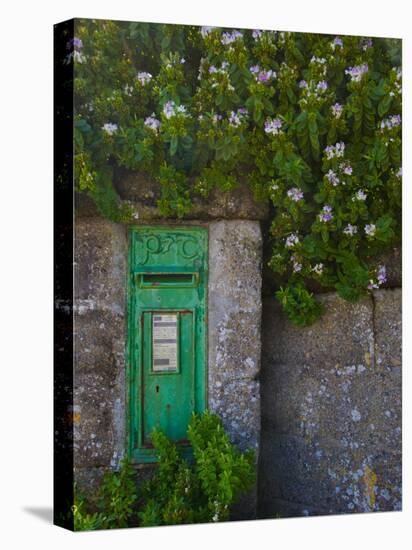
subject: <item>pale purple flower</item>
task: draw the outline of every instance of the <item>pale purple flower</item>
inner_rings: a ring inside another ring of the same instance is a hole
[[[329,160],[335,157],[342,157],[344,156],[345,146],[344,142],[339,142],[335,144],[335,146],[331,145],[326,147],[325,150],[326,155]]]
[[[203,38],[209,34],[212,30],[216,28],[217,27],[209,26],[202,26],[200,30],[200,32]]]
[[[233,111],[231,111],[229,118],[229,124],[236,127],[240,125],[241,124],[241,120],[239,116]]]
[[[353,171],[353,169],[351,165],[347,162],[344,162],[340,164],[340,168],[345,175],[352,175]]]
[[[142,71],[137,73],[137,80],[144,86],[151,81],[152,77],[152,75],[151,74],[147,72]]]
[[[351,77],[351,81],[359,82],[364,74],[368,72],[369,68],[367,64],[365,63],[363,64],[358,66],[350,67],[349,68],[345,70],[345,74],[349,75]]]
[[[356,194],[355,195],[355,199],[359,201],[365,201],[367,197],[367,194],[362,190],[358,190]]]
[[[222,115],[218,114],[214,114],[212,117],[212,122],[215,124],[223,118]]]
[[[295,187],[290,189],[287,192],[288,197],[292,200],[296,202],[297,202],[303,199],[304,195],[301,189]]]
[[[361,41],[361,47],[363,51],[365,51],[373,46],[373,42],[371,38],[363,38]]]
[[[339,118],[341,117],[343,111],[343,107],[341,104],[337,103],[335,103],[335,104],[331,106],[331,110],[334,117],[338,119]]]
[[[369,282],[368,286],[366,287],[370,290],[376,289],[379,288],[378,284],[371,279]]]
[[[248,114],[248,110],[245,108],[239,108],[236,113],[232,110],[229,117],[229,124],[236,127],[240,125]]]
[[[227,61],[223,61],[221,65],[221,69],[226,70],[229,66],[229,62]]]
[[[173,101],[169,101],[167,102],[166,102],[163,108],[163,112],[166,117],[168,119],[175,115],[175,104]]]
[[[272,70],[267,70],[269,71],[260,71],[255,77],[257,81],[262,82],[266,82],[270,80],[271,79],[276,77],[276,72]]]
[[[108,122],[109,123],[105,123],[102,127],[102,130],[111,136],[118,130],[118,126],[117,124]]]
[[[179,114],[186,114],[186,108],[182,105],[177,106],[174,101],[169,100],[171,101],[166,102],[163,108],[163,112],[166,118],[168,119]]]
[[[348,235],[352,236],[355,234],[356,234],[358,229],[356,225],[349,224],[344,228],[343,232]]]
[[[295,245],[299,243],[299,236],[293,233],[287,237],[285,241],[285,245],[287,248],[291,248],[295,246]]]
[[[401,125],[401,116],[399,115],[392,115],[388,117],[388,118],[381,121],[380,126],[381,129],[391,129],[393,128]]]
[[[308,84],[306,80],[301,80],[298,85],[300,89],[301,88],[308,88]]]
[[[317,275],[321,275],[323,273],[324,265],[321,263],[317,263],[312,269]]]
[[[254,65],[249,68],[250,72],[253,74],[259,73],[260,69],[259,65]]]
[[[264,129],[266,133],[275,135],[280,133],[281,132],[282,122],[279,118],[274,118],[276,119],[267,119],[265,122]]]
[[[264,31],[255,29],[255,30],[252,31],[252,36],[255,40],[259,40],[262,36]]]
[[[209,73],[211,74],[213,73],[217,73],[218,72],[217,68],[213,65],[212,64],[209,68]]]
[[[152,113],[152,115],[146,118],[144,122],[144,125],[156,133],[159,131],[161,124],[159,120],[155,118],[155,113]]]
[[[379,285],[383,284],[387,282],[387,278],[386,267],[383,265],[379,265],[378,268],[378,276],[377,274],[378,283]]]
[[[332,208],[330,205],[325,205],[319,215],[319,219],[321,222],[325,222],[325,223],[330,221],[333,219]]]
[[[373,224],[366,224],[364,228],[366,235],[372,237],[375,235],[376,231],[376,226]]]
[[[302,269],[302,264],[295,260],[293,262],[293,271],[296,272],[300,272]]]
[[[336,173],[331,169],[326,173],[326,177],[330,183],[334,186],[337,186],[340,182],[339,178],[338,178]]]
[[[343,47],[343,40],[339,37],[338,36],[332,41],[331,46],[333,50],[337,47],[335,46]]]
[[[69,40],[66,45],[66,49],[70,50],[70,49],[74,48],[79,50],[83,48],[83,43],[81,39],[77,37],[73,37],[75,38]]]
[[[233,30],[231,33],[229,32],[222,33],[221,42],[224,45],[228,45],[239,39],[243,37],[242,33],[237,30]]]
[[[320,91],[324,91],[327,90],[328,86],[328,83],[324,80],[317,83],[316,89]]]

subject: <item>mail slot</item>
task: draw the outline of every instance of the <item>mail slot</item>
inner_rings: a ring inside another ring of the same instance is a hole
[[[130,229],[129,284],[129,317],[128,321],[129,353],[129,451],[131,458],[139,462],[152,462],[157,459],[150,438],[151,431],[158,426],[173,440],[187,449],[187,428],[192,412],[202,412],[206,405],[206,338],[207,260],[208,238],[207,229],[198,227],[180,228],[140,226]]]
[[[141,287],[175,287],[192,286],[196,284],[198,280],[198,273],[141,273],[139,281]]]

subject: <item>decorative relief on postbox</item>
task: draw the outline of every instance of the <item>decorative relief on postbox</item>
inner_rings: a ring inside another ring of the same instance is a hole
[[[153,322],[152,333],[153,337],[152,348],[152,355],[153,359],[152,368],[153,372],[178,372],[177,336],[178,318],[177,313],[157,314],[153,315]]]

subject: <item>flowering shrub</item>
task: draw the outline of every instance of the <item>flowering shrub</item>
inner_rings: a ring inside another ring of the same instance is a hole
[[[118,202],[110,182],[113,164],[149,173],[161,183],[162,193],[159,205],[163,215],[180,217],[189,212],[194,195],[205,197],[214,189],[231,190],[245,173],[257,199],[271,201],[273,218],[270,231],[273,249],[269,265],[288,284],[282,301],[290,315],[295,299],[288,303],[288,297],[304,295],[305,285],[310,279],[327,288],[334,287],[343,298],[353,300],[385,282],[385,268],[374,260],[383,249],[393,245],[400,236],[401,188],[401,48],[399,40],[267,31],[96,21],[79,21],[75,39],[69,43],[65,63],[75,63],[75,168],[77,189],[92,196],[103,214],[115,220],[131,221],[133,212],[127,205]],[[304,302],[307,321],[315,319],[318,309],[313,298]]]

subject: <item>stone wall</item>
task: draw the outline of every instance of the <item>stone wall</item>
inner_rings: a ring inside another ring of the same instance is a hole
[[[109,467],[116,468],[124,452],[126,423],[125,416],[125,365],[126,316],[127,244],[127,232],[125,227],[97,218],[77,218],[75,226],[75,297],[74,320],[75,335],[74,354],[74,456],[75,478],[81,489],[86,493],[92,493],[104,470]]]
[[[294,327],[288,323],[274,298],[264,297],[262,328],[262,365],[261,388],[262,426],[259,472],[259,517],[267,517],[379,511],[401,509],[401,289],[375,290],[372,296],[357,304],[349,304],[332,293],[318,296],[325,306],[325,315],[312,326],[304,329]]]
[[[75,479],[81,491],[91,496],[105,470],[109,468],[116,469],[127,448],[127,403],[126,364],[127,310],[126,295],[128,240],[128,227],[112,223],[97,216],[78,216],[76,220],[75,249],[75,335],[74,448]],[[208,340],[208,408],[220,415],[232,441],[242,449],[253,447],[258,451],[260,427],[260,398],[258,376],[260,368],[261,274],[262,239],[259,222],[247,220],[204,221],[192,220],[177,225],[194,224],[209,227]],[[234,513],[237,519],[254,518],[256,513],[256,488],[248,494]],[[141,477],[146,477],[154,469],[149,465],[137,465]],[[165,224],[172,225],[177,222],[151,220],[150,225]]]

